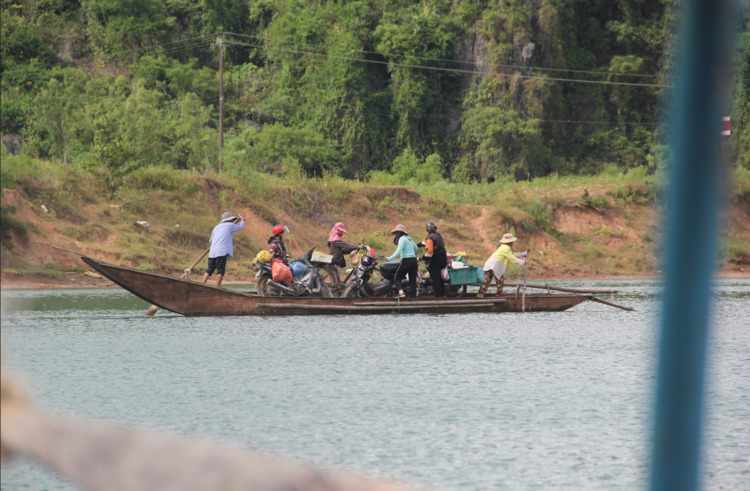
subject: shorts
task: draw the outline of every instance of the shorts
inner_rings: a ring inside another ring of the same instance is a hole
[[[214,270],[220,275],[224,275],[225,273],[226,266],[228,255],[218,257],[214,258],[209,257],[208,262],[208,267],[206,272],[209,276],[213,274]]]

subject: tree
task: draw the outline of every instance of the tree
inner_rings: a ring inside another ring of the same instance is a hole
[[[309,128],[286,127],[278,123],[265,126],[262,132],[257,134],[254,148],[261,170],[271,170],[279,174],[285,174],[284,164],[294,162],[294,167],[298,166],[308,176],[321,175],[334,169],[339,156],[334,144],[328,141],[319,133]]]
[[[109,193],[109,199],[112,200],[116,191],[123,183],[126,176],[143,165],[134,160],[132,149],[121,138],[108,136],[106,130],[97,130],[94,138],[93,153],[95,160],[89,162],[88,167],[94,174],[101,178]]]

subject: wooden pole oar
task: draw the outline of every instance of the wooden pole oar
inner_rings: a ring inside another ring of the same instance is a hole
[[[82,253],[69,250],[65,249],[61,247],[57,246],[41,241],[36,241],[37,243],[48,246],[52,248],[57,249],[64,252],[77,255],[80,256],[85,256]]]
[[[628,307],[619,305],[606,301],[603,300],[593,296],[589,296],[588,298],[593,301],[624,310],[629,311],[635,311],[635,309],[631,307]]]
[[[189,268],[185,269],[183,274],[181,278],[187,280],[189,279],[189,275],[190,275],[197,264],[209,253],[210,249],[209,247]]]
[[[571,293],[608,293],[613,294],[619,292],[614,289],[581,289],[575,288],[557,287],[553,287],[547,284],[543,285],[533,284],[526,284],[525,286],[529,288],[544,289],[554,291],[559,291]],[[512,283],[508,282],[510,283],[505,283],[505,286],[513,287],[514,286],[524,286],[523,284],[517,283]]]
[[[522,302],[522,312],[525,312],[525,297],[527,282],[528,270],[528,266],[529,254],[530,250],[526,250],[525,268],[524,281],[523,285]]]
[[[189,276],[193,269],[209,252],[211,248],[208,248],[190,267],[185,269],[180,279],[188,280]],[[153,316],[159,309],[159,307],[155,305],[151,305],[144,314],[148,316]]]

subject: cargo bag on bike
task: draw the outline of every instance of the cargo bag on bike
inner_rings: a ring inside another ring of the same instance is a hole
[[[285,264],[278,258],[274,260],[272,266],[272,279],[278,283],[282,283],[288,286],[292,283],[292,272],[290,267]]]

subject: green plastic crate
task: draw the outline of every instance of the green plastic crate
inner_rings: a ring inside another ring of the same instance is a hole
[[[476,284],[478,279],[477,267],[472,266],[468,266],[470,267],[455,269],[449,269],[450,280],[450,284],[454,285],[469,284]]]

